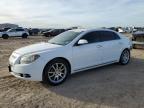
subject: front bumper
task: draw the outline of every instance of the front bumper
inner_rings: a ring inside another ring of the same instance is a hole
[[[42,77],[43,71],[45,65],[43,64],[41,64],[43,63],[38,61],[30,64],[21,64],[9,65],[8,68],[10,73],[16,77],[19,78],[27,80],[36,81],[42,81]]]
[[[18,73],[12,72],[11,67],[11,65],[9,65],[8,68],[10,73],[15,76],[21,78],[31,78],[31,75],[29,74]]]

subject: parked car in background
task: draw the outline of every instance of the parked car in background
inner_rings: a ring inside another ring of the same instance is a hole
[[[27,32],[28,31],[22,28],[17,28],[15,29],[10,29],[4,32],[0,32],[0,37],[2,37],[4,39],[8,39],[10,37],[18,37],[27,38],[29,35],[29,33]]]
[[[49,31],[43,33],[43,36],[47,37],[59,35],[61,33],[65,32],[67,30],[63,29],[53,29]]]
[[[36,35],[38,35],[40,33],[40,29],[34,28],[36,29],[28,29],[28,31],[31,36]]]
[[[109,30],[95,30],[78,29],[76,30],[70,30],[60,34],[57,36],[49,40],[48,42],[40,43],[35,44],[18,49],[13,52],[9,59],[9,71],[10,71],[12,75],[19,78],[28,80],[41,81],[48,83],[52,85],[56,85],[60,84],[66,80],[70,74],[102,66],[114,63],[119,63],[123,65],[125,65],[129,63],[130,59],[130,51],[132,47],[132,42],[126,37],[119,33]]]
[[[133,48],[140,48],[144,49],[144,31],[139,31],[134,33],[133,34],[133,38],[132,36],[133,44]]]
[[[41,29],[40,33],[42,34],[51,30],[53,29]]]
[[[69,30],[78,29],[78,27],[71,27],[64,30]]]

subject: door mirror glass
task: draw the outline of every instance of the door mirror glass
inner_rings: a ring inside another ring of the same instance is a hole
[[[80,39],[78,42],[78,45],[83,45],[88,43],[88,41],[84,39]]]

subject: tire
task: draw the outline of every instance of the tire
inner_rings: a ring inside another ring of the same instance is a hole
[[[50,35],[48,34],[43,35],[46,37],[50,37]]]
[[[45,35],[45,37],[50,37],[47,35]]]
[[[59,85],[60,84],[64,82],[68,77],[70,73],[70,67],[69,65],[65,60],[61,59],[55,59],[53,60],[49,63],[47,64],[44,70],[43,75],[43,82],[47,84],[49,84],[53,86]],[[60,70],[62,71],[59,71]]]
[[[23,38],[27,38],[29,36],[27,34],[23,34],[22,37]]]
[[[121,65],[125,65],[129,63],[130,59],[130,50],[128,49],[126,49],[122,52],[119,62]]]
[[[10,37],[6,34],[3,34],[2,37],[4,39],[8,39]]]

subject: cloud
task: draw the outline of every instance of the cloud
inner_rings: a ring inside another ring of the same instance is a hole
[[[9,22],[21,24],[23,26],[30,26],[34,27],[35,26],[39,27],[58,26],[70,26],[77,25],[89,27],[110,26],[115,26],[119,25],[123,26],[128,25],[133,25],[142,26],[144,23],[144,19],[143,21],[144,15],[144,1],[142,0],[118,0],[120,1],[112,0],[100,0],[102,1],[96,0],[66,0],[15,0],[1,0],[0,5],[1,8],[0,13],[0,21],[3,22]]]

